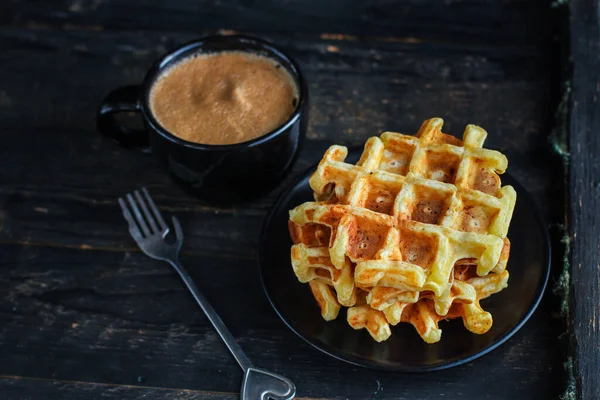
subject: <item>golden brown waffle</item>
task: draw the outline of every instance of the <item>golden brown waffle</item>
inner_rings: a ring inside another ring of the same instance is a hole
[[[359,162],[355,165],[344,163],[348,150],[341,146],[330,146],[309,182],[317,201],[305,203],[290,211],[289,229],[294,243],[291,255],[294,271],[301,282],[309,282],[324,315],[331,317],[339,311],[340,304],[349,307],[355,305],[358,289],[365,292],[365,302],[349,309],[348,320],[354,328],[365,327],[376,340],[384,340],[389,329],[370,329],[390,315],[403,315],[433,309],[439,319],[449,318],[455,304],[477,304],[477,290],[464,279],[453,279],[454,266],[469,266],[478,276],[501,275],[504,271],[510,247],[506,237],[516,198],[515,190],[509,186],[501,187],[499,175],[506,170],[507,160],[501,153],[481,148],[487,134],[483,129],[469,124],[462,141],[441,132],[442,119],[432,119],[425,122],[416,137],[387,132],[368,140]]]
[[[300,282],[320,281],[333,287],[337,295],[337,299],[339,303],[345,306],[351,306],[355,304],[354,281],[354,267],[348,259],[341,269],[336,269],[333,265],[329,256],[329,252],[327,247],[318,247],[312,248],[299,244],[292,247],[292,264],[294,271]]]
[[[313,295],[319,306],[323,318],[328,321],[336,319],[340,310],[340,306],[330,286],[326,283],[316,280],[308,282]]]
[[[483,277],[476,276],[465,281],[455,280],[453,287],[459,282],[465,287],[470,287],[470,291],[474,292],[473,298],[460,298],[453,302],[446,315],[442,316],[436,312],[434,303],[428,295],[423,296],[415,303],[408,303],[398,302],[382,311],[388,324],[395,325],[401,322],[411,323],[426,343],[434,343],[440,340],[442,332],[438,325],[439,321],[462,317],[464,326],[470,331],[477,334],[484,334],[492,327],[492,315],[481,308],[479,301],[502,290],[507,287],[509,275],[507,270],[501,273],[491,273]]]

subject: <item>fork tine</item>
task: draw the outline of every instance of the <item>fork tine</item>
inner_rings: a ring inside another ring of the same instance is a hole
[[[140,193],[137,189],[134,193],[139,205],[142,209],[142,211],[146,220],[150,226],[151,233],[157,233],[158,229],[157,225],[153,216],[150,212],[146,204],[146,203],[140,194]]]
[[[121,207],[122,211],[124,217],[128,223],[130,228],[130,232],[135,241],[142,238],[141,232],[136,224],[134,219],[125,201],[121,198],[119,198],[118,201]]]
[[[154,214],[159,225],[159,226],[163,232],[167,230],[169,228],[168,227],[163,218],[159,210],[153,200],[148,191],[144,186],[142,190],[148,203]]]
[[[149,229],[140,212],[139,208],[131,194],[127,194],[127,196],[126,197],[133,212],[135,216],[136,221],[144,235],[146,237],[150,235],[150,233]]]

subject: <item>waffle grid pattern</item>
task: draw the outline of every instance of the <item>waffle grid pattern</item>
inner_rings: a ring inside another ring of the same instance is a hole
[[[425,122],[416,136],[387,132],[367,140],[362,156],[356,165],[346,163],[347,149],[341,146],[330,146],[310,180],[316,201],[305,203],[290,211],[289,229],[294,243],[291,253],[293,269],[300,282],[308,282],[326,320],[336,319],[341,305],[349,307],[347,320],[354,329],[366,328],[377,341],[386,340],[391,333],[389,326],[402,322],[412,323],[425,341],[434,342],[440,339],[439,320],[463,317],[466,328],[479,334],[491,328],[491,316],[479,307],[479,300],[506,287],[508,274],[505,270],[510,247],[506,237],[516,198],[515,190],[511,186],[500,187],[499,175],[507,169],[507,159],[500,152],[481,148],[487,134],[483,129],[472,125],[467,126],[462,141],[441,131],[442,119],[432,119]],[[463,272],[467,268],[473,276],[466,280],[464,273],[457,277],[455,265]]]

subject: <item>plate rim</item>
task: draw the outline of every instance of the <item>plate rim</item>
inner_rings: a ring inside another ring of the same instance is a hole
[[[535,201],[529,192],[510,173],[505,173],[513,183],[521,201],[522,196],[529,205],[542,235],[543,247],[542,251],[544,256],[543,265],[546,271],[542,271],[542,278],[537,286],[534,300],[527,312],[518,323],[491,345],[469,356],[449,362],[424,366],[386,365],[352,357],[342,355],[330,350],[325,346],[301,333],[295,326],[284,317],[269,294],[263,275],[263,269],[265,253],[265,241],[268,229],[275,214],[275,210],[279,207],[282,201],[305,179],[309,178],[313,171],[319,166],[317,162],[299,174],[277,198],[273,204],[262,225],[258,253],[258,266],[261,285],[269,303],[281,321],[294,333],[304,341],[321,352],[340,361],[356,366],[373,370],[384,371],[418,373],[444,370],[471,362],[497,349],[504,344],[518,332],[531,317],[538,307],[542,299],[549,280],[551,269],[551,243],[547,225]],[[358,149],[349,149],[347,157],[351,157],[353,152]]]

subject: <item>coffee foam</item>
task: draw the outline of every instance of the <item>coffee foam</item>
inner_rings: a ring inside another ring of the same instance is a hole
[[[219,145],[239,143],[254,139],[276,129],[288,120],[296,108],[299,97],[298,89],[294,79],[287,70],[273,59],[249,52],[228,51],[196,55],[182,60],[165,71],[155,82],[150,93],[150,108],[157,121],[168,131],[174,135],[188,141],[197,143]]]

